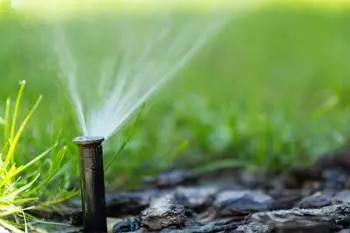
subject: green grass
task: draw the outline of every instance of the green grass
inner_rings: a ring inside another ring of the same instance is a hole
[[[147,104],[137,119],[132,119],[126,127],[107,142],[105,161],[106,165],[113,161],[106,173],[109,189],[136,185],[140,178],[176,164],[193,168],[197,171],[206,171],[223,167],[243,166],[249,168],[260,168],[272,170],[281,170],[290,166],[307,164],[322,153],[349,145],[350,85],[350,10],[330,12],[302,7],[295,8],[278,5],[237,16],[212,43],[200,52],[196,58],[172,83],[161,90],[157,97]],[[48,54],[48,45],[43,39],[47,29],[42,22],[25,20],[18,15],[0,12],[0,140],[1,155],[0,166],[0,225],[6,227],[36,220],[23,213],[27,208],[41,208],[77,194],[69,189],[77,183],[77,150],[70,140],[80,134],[64,86],[58,79],[54,60]],[[126,145],[124,143],[132,131],[131,138]],[[19,83],[23,79],[27,80],[26,89],[23,82]],[[120,148],[125,145],[124,149],[120,154]],[[9,95],[13,101],[8,101]]]
[[[59,148],[57,143],[49,147],[44,151],[39,154],[34,154],[24,163],[23,158],[19,159],[17,157],[22,148],[21,138],[26,127],[42,99],[40,96],[34,105],[21,122],[19,122],[18,116],[20,112],[20,105],[26,81],[22,81],[15,102],[12,104],[10,97],[6,100],[4,117],[1,120],[3,138],[0,157],[0,226],[17,233],[23,232],[28,232],[27,224],[38,220],[34,217],[29,215],[27,211],[38,208],[45,208],[54,204],[68,199],[79,194],[73,190],[67,190],[64,186],[66,182],[61,182],[63,177],[58,175],[64,160],[67,151],[66,147]],[[52,191],[53,184],[57,191],[61,191],[58,194]],[[53,152],[54,156],[48,157]]]
[[[347,145],[350,133],[349,116],[350,36],[350,11],[327,12],[310,8],[295,8],[279,6],[266,8],[237,16],[214,41],[201,51],[193,62],[169,85],[162,90],[144,109],[131,139],[119,157],[107,171],[109,189],[137,183],[140,177],[151,174],[177,162],[188,167],[208,169],[223,166],[240,166],[266,168],[273,170],[310,162],[317,156],[325,152]],[[52,67],[57,64],[47,56],[47,45],[42,37],[46,30],[44,24],[33,21],[23,21],[19,16],[8,14],[0,19],[0,78],[0,100],[5,101],[6,97],[15,95],[19,80],[27,79],[26,95],[22,103],[24,112],[31,108],[39,95],[43,94],[43,100],[23,136],[22,149],[17,152],[16,160],[24,162],[57,142],[62,146],[67,145],[68,155],[64,162],[61,182],[76,183],[77,160],[76,149],[70,140],[79,134],[71,107],[62,83],[58,83],[57,72]],[[130,128],[130,124],[106,144],[106,164],[111,160],[121,145]],[[4,115],[5,110],[0,108],[0,115]],[[57,157],[52,152],[52,162]]]

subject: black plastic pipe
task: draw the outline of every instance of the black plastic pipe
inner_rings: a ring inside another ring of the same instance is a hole
[[[78,146],[79,148],[80,176],[83,218],[84,233],[107,233],[106,213],[105,190],[104,180],[103,157],[102,143],[105,139],[102,137],[78,137],[73,140]]]

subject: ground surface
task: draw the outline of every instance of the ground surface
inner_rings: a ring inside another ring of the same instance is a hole
[[[182,169],[172,169],[153,178],[145,179],[142,187],[132,192],[115,192],[107,194],[107,214],[109,218],[109,232],[117,233],[134,232],[205,233],[218,232],[247,233],[298,232],[302,233],[313,232],[331,233],[336,232],[346,233],[350,231],[350,154],[348,149],[323,156],[312,166],[293,168],[278,174],[268,172],[237,169],[229,169],[203,174],[195,174]],[[56,225],[54,230],[42,231],[49,226],[41,228],[42,232],[59,233],[78,233],[82,223],[82,217],[78,202],[72,201],[68,204],[54,208],[47,212],[35,212],[42,217],[54,216],[53,221],[59,216],[62,221],[73,225],[66,227]],[[41,226],[35,225],[31,228],[34,232]]]

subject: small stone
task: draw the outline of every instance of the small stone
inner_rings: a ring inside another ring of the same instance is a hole
[[[281,210],[261,212],[255,213],[250,216],[250,221],[256,222],[260,222],[274,227],[274,232],[323,232],[328,233],[334,232],[334,229],[341,229],[349,224],[350,220],[349,218],[350,214],[350,206],[347,204],[341,204],[339,205],[333,205],[320,208],[310,209],[299,209]]]
[[[350,203],[350,190],[345,190],[338,192],[334,195],[333,200],[334,202],[341,203]]]
[[[174,200],[172,195],[166,195],[162,197],[157,199],[151,203],[150,207],[145,210],[141,212],[141,218],[142,226],[147,228],[151,230],[160,230],[172,226],[183,227],[185,224],[187,218],[186,213],[184,206],[177,204]]]
[[[140,229],[141,228],[140,223],[141,222],[137,219],[126,219],[114,225],[113,229],[113,233],[121,233],[134,232]]]
[[[237,233],[271,233],[273,229],[273,228],[267,225],[257,222],[250,222],[250,223],[239,226],[238,227],[234,232]]]
[[[215,198],[215,196],[218,191],[216,188],[210,188],[212,187],[204,188],[187,188],[181,187],[176,190],[174,196],[176,200],[182,201],[183,204],[187,207],[196,211],[203,211],[204,209],[212,204]]]
[[[305,198],[299,203],[299,207],[302,208],[308,209],[313,208],[319,208],[327,206],[332,205],[333,201],[333,193],[328,192],[328,193],[317,192],[311,196]]]
[[[344,229],[338,232],[339,233],[350,233],[350,229]]]
[[[302,199],[302,195],[299,190],[285,190],[282,192],[276,193],[272,193],[276,190],[273,190],[273,192],[269,193],[274,199],[274,200],[270,207],[271,210],[284,209],[288,209],[292,208]]]
[[[217,195],[217,198],[213,205],[220,208],[230,209],[234,211],[242,212],[259,211],[268,209],[273,200],[270,196],[263,193],[259,191],[225,191]]]

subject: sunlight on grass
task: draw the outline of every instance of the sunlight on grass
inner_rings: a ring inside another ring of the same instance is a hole
[[[94,12],[92,13],[103,11],[119,11],[123,13],[131,13],[135,12],[139,13],[144,12],[152,12],[163,11],[169,9],[182,10],[194,12],[208,12],[218,10],[226,10],[230,9],[239,10],[258,6],[260,2],[264,2],[265,0],[246,1],[242,0],[231,1],[227,0],[218,1],[180,0],[169,1],[149,0],[132,0],[128,1],[122,0],[88,0],[83,2],[79,0],[46,1],[38,0],[24,1],[26,0],[12,0],[11,4],[13,8],[20,9],[28,13],[45,17],[54,17],[71,16],[78,12]]]
[[[47,17],[55,17],[70,16],[80,12],[116,11],[127,12],[152,12],[169,9],[186,10],[197,12],[217,10],[238,10],[255,8],[265,4],[287,4],[295,6],[309,6],[327,9],[327,10],[338,9],[342,9],[350,6],[350,0],[250,0],[252,1],[238,0],[233,1],[227,0],[223,0],[219,1],[215,0],[175,0],[171,1],[149,0],[131,0],[127,1],[123,0],[87,0],[82,2],[81,0],[63,0],[59,1],[55,0],[51,1],[35,0],[11,0],[10,3],[12,7],[19,9],[31,14]],[[0,0],[0,6],[8,5],[9,0]]]
[[[5,116],[0,121],[3,131],[4,140],[0,153],[0,226],[8,229],[14,232],[23,232],[16,227],[19,227],[27,233],[26,224],[34,218],[25,213],[28,209],[40,208],[52,202],[51,200],[38,202],[39,198],[44,198],[40,195],[45,192],[46,187],[55,177],[61,168],[62,163],[67,151],[64,146],[57,154],[57,159],[56,163],[49,167],[46,173],[42,174],[36,169],[30,170],[28,169],[39,162],[43,163],[42,159],[48,155],[56,149],[58,145],[56,144],[52,146],[40,154],[35,156],[24,165],[20,165],[16,160],[17,150],[21,145],[20,140],[24,130],[32,116],[38,107],[42,97],[40,96],[32,108],[21,123],[18,118],[20,108],[20,104],[25,85],[25,81],[21,81],[19,91],[14,105],[11,104],[11,100],[7,98],[5,110]],[[77,192],[68,192],[64,194],[60,193],[58,199],[53,202],[63,201],[77,194]]]
[[[339,10],[349,9],[350,5],[350,1],[348,0],[268,0],[267,3],[272,4],[281,4],[294,7],[310,7],[324,10],[328,11]]]
[[[180,162],[182,166],[191,166],[205,171],[225,167],[258,167],[283,169],[297,163],[306,163],[320,154],[343,146],[349,139],[348,117],[350,113],[348,97],[349,85],[348,52],[350,36],[347,24],[350,14],[340,11],[350,6],[350,0],[245,0],[237,1],[173,0],[171,5],[177,9],[208,10],[211,6],[215,9],[251,9],[255,7],[275,4],[288,7],[284,9],[275,8],[269,11],[255,12],[234,22],[220,36],[210,56],[201,55],[182,76],[187,80],[181,88],[170,86],[168,90],[176,90],[173,95],[166,93],[163,98],[164,102],[156,104],[140,121],[135,130],[133,125],[116,135],[106,153],[108,171],[106,175],[112,189],[122,184],[136,184],[135,180],[163,169],[173,162],[175,156],[182,156]],[[44,91],[47,102],[33,118],[35,126],[25,130],[29,134],[17,137],[27,123],[27,117],[18,111],[25,82],[21,83],[17,100],[4,102],[4,111],[0,111],[0,206],[0,225],[10,229],[18,224],[23,229],[23,223],[34,220],[25,214],[26,208],[46,208],[77,193],[66,190],[71,186],[54,183],[48,186],[48,182],[70,173],[61,166],[67,153],[72,156],[66,161],[70,170],[77,171],[75,149],[70,140],[76,135],[69,110],[60,103],[66,103],[61,90],[56,90],[52,82],[57,75],[42,63],[46,54],[40,41],[40,26],[23,24],[23,18],[3,20],[1,35],[6,35],[0,46],[2,62],[1,76],[2,80],[1,99],[17,91],[11,85],[19,76],[31,79],[31,94],[25,94],[24,108],[29,110],[34,104],[34,111],[41,99],[36,102],[37,93]],[[21,0],[25,5],[14,5],[26,11],[44,16],[54,16],[57,9],[64,15],[100,10],[112,11],[117,10],[136,12],[160,10],[170,6],[163,0],[127,0],[123,1],[87,0],[84,5],[78,4],[81,0],[63,0],[56,9],[48,0]],[[61,139],[69,140],[68,148],[56,145]],[[194,90],[204,94],[196,99],[194,95],[185,95]],[[189,146],[182,154],[182,142],[186,140]],[[38,198],[50,198],[44,203],[37,204]],[[221,99],[222,92],[228,92],[226,102]],[[0,0],[0,6],[7,7],[8,1]],[[287,84],[281,84],[281,76]],[[332,10],[338,11],[333,18]],[[310,12],[302,8],[313,8]],[[116,152],[116,145],[122,145]]]

